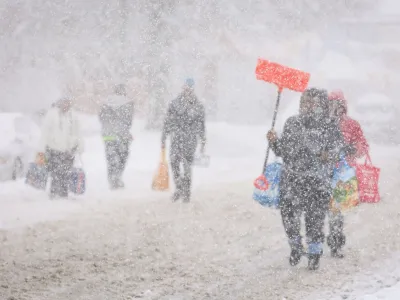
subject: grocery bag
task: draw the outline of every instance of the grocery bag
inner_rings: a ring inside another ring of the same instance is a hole
[[[80,195],[84,194],[86,190],[86,176],[83,167],[83,161],[81,156],[79,154],[78,159],[75,159],[75,165],[71,168],[69,176],[69,191],[75,194]]]
[[[253,194],[253,199],[263,206],[268,207],[275,208],[279,208],[279,186],[282,167],[282,163],[275,162],[274,163],[268,164],[265,170],[264,176],[258,177],[254,183],[255,187]]]
[[[375,203],[380,201],[379,187],[379,183],[380,169],[372,165],[372,163],[369,154],[368,154],[365,161],[364,165],[356,165],[356,171],[359,187],[359,196],[361,202],[370,203]]]
[[[84,170],[81,168],[73,167],[71,170],[70,174],[69,183],[69,191],[75,194],[80,195],[84,194],[86,189],[86,178]]]
[[[152,189],[156,191],[165,191],[169,190],[169,175],[168,164],[166,158],[166,154],[165,149],[163,149],[161,155],[161,160],[159,164],[158,170],[157,170],[155,175],[154,176],[152,184]]]
[[[41,164],[35,163],[37,162],[33,162],[29,164],[29,165],[25,180],[25,183],[33,187],[38,189],[45,190],[46,188],[48,177],[48,171],[46,165],[41,163]]]
[[[208,168],[210,164],[210,156],[205,154],[201,154],[203,153],[199,154],[196,154],[194,158],[194,166]]]
[[[344,211],[356,206],[359,204],[358,181],[357,182],[356,170],[350,166],[347,162],[343,156],[334,171],[333,180],[332,179],[333,194],[330,205],[330,210],[335,213],[340,211]]]

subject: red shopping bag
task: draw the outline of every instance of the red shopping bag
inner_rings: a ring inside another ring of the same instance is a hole
[[[379,183],[380,169],[372,165],[372,162],[368,153],[365,162],[363,165],[356,165],[356,172],[359,188],[359,194],[360,202],[369,203],[375,203],[380,201],[379,187]]]

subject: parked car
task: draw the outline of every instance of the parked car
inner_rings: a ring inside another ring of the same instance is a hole
[[[40,130],[38,126],[29,116],[18,113],[0,113],[0,181],[13,180],[25,176],[29,162],[33,161],[36,153],[36,148],[40,134]]]

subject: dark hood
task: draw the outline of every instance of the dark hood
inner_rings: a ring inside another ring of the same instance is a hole
[[[312,99],[316,102],[317,105],[315,107],[312,111],[304,112],[300,111],[300,116],[307,128],[308,127],[313,127],[317,125],[321,122],[326,122],[329,118],[329,109],[328,94],[325,89],[309,88],[303,92],[302,96],[300,101],[302,106],[302,102]]]

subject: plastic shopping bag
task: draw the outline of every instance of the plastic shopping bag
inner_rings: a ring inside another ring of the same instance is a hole
[[[356,172],[359,185],[359,193],[361,202],[370,203],[375,203],[380,201],[379,187],[379,183],[380,169],[372,165],[372,163],[369,155],[367,155],[364,165],[356,165]]]
[[[350,166],[344,158],[341,159],[338,165],[334,170],[334,174],[332,183],[333,191],[333,196],[331,200],[331,206],[330,208],[332,212],[344,211],[356,206],[359,204],[358,181],[357,182],[356,170]]]
[[[274,208],[279,208],[279,187],[282,165],[281,163],[276,162],[268,165],[267,166],[264,174],[265,175],[255,180],[255,189],[253,193],[253,199],[263,206]]]
[[[161,155],[161,160],[157,171],[153,179],[152,185],[152,189],[156,191],[165,191],[169,190],[169,173],[168,164],[166,158],[166,154],[165,149],[163,149]]]

